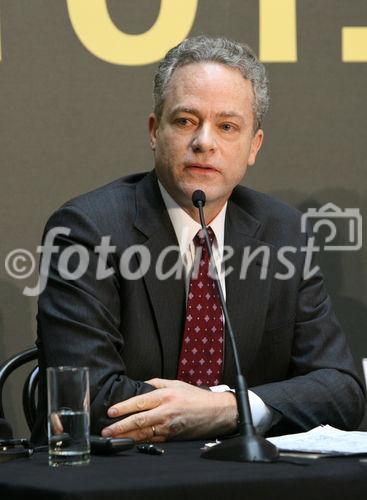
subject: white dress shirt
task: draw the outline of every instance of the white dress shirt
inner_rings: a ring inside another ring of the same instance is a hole
[[[186,298],[188,293],[191,272],[195,257],[195,245],[193,240],[197,233],[201,228],[200,224],[189,216],[175,201],[164,188],[162,184],[158,181],[159,187],[170,218],[175,231],[179,246],[181,258],[183,262],[185,272]],[[227,202],[217,216],[209,223],[215,236],[212,247],[213,254],[224,296],[226,298],[225,275],[225,270],[222,261],[223,257],[225,217],[227,208]],[[254,425],[259,433],[265,433],[270,426],[272,418],[272,410],[253,391],[248,391]],[[235,391],[223,384],[209,388],[214,392]]]

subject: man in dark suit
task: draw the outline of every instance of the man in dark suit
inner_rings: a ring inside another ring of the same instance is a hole
[[[307,235],[301,232],[300,212],[268,196],[238,185],[249,166],[253,165],[263,140],[262,120],[268,106],[267,84],[264,68],[248,47],[224,39],[190,38],[170,51],[160,65],[155,80],[155,112],[149,117],[150,139],[156,166],[152,172],[129,176],[68,202],[52,216],[44,233],[64,228],[53,241],[58,250],[52,256],[47,285],[39,300],[38,339],[41,372],[39,414],[33,441],[43,440],[45,425],[45,367],[59,365],[89,366],[91,378],[91,429],[93,433],[154,441],[210,436],[236,431],[236,399],[228,389],[234,385],[235,373],[233,358],[222,316],[212,312],[218,310],[215,285],[206,271],[202,280],[192,275],[193,265],[207,266],[202,253],[196,262],[195,245],[200,246],[198,215],[191,201],[192,192],[199,188],[206,192],[205,218],[211,230],[217,266],[237,340],[242,368],[248,380],[250,401],[259,432],[272,434],[305,430],[323,423],[346,429],[356,428],[362,417],[364,396],[345,337],[333,312],[320,271],[305,273]],[[67,270],[60,255],[74,245],[81,245],[84,251],[70,251]],[[83,258],[87,260],[86,272],[76,278],[71,276]],[[215,289],[212,294],[198,295],[201,286]],[[205,322],[211,325],[210,332],[204,333]],[[231,250],[226,255],[224,245]]]

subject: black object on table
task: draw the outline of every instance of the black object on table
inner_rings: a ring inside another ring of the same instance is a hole
[[[141,454],[132,449],[121,454],[107,457],[101,456],[92,456],[90,465],[82,466],[52,468],[48,466],[47,453],[35,453],[30,459],[23,458],[0,464],[0,499],[61,499],[99,500],[105,498],[112,500],[120,499],[139,500],[159,499],[190,500],[220,499],[273,500],[290,500],[340,499],[365,500],[367,489],[367,464],[354,457],[346,458],[325,458],[313,460],[310,466],[305,467],[286,463],[245,463],[212,461],[200,459],[200,448],[204,445],[202,441],[190,442],[162,443],[165,454],[158,456]]]

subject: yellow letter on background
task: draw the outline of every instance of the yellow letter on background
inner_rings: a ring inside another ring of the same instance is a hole
[[[342,62],[367,62],[367,27],[342,27]]]
[[[192,27],[196,14],[198,0],[161,0],[159,15],[153,26],[143,34],[127,34],[118,29],[111,19],[106,4],[108,0],[67,0],[67,5],[72,26],[79,39],[88,50],[100,59],[110,63],[124,65],[143,65],[152,63],[162,59],[166,52],[186,38]]]
[[[260,21],[260,41],[259,56],[261,61],[268,62],[297,62],[297,27],[296,0],[260,0],[260,9],[259,13]]]

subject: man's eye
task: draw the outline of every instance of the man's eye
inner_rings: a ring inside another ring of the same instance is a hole
[[[190,122],[189,121],[187,118],[178,118],[176,121],[177,124],[181,126],[185,126],[189,125]]]
[[[230,132],[235,130],[235,129],[234,125],[233,125],[229,123],[223,123],[225,124],[221,124],[221,128],[226,132]]]

